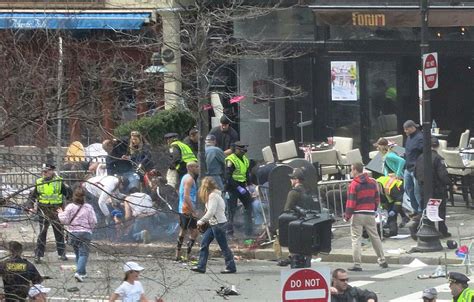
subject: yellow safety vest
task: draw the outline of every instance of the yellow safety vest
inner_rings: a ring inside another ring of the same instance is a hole
[[[247,171],[249,167],[250,163],[246,155],[243,155],[242,159],[233,153],[233,154],[230,155],[226,157],[226,161],[230,161],[234,165],[235,169],[232,175],[232,177],[235,181],[240,182],[246,182],[247,178]]]
[[[195,161],[197,162],[198,161],[191,148],[186,144],[180,141],[175,141],[170,144],[172,146],[176,146],[179,148],[181,155],[181,161],[187,164],[188,162]],[[180,164],[177,164],[176,166],[176,170],[179,170],[180,166]]]
[[[54,205],[58,205],[63,203],[62,192],[61,194],[62,188],[62,183],[63,179],[59,176],[54,176],[50,181],[45,181],[43,177],[36,180],[36,189],[39,195],[38,200],[39,203],[44,204]]]
[[[385,195],[390,203],[393,203],[394,201],[390,196],[391,191],[395,186],[399,188],[403,183],[402,181],[397,179],[396,177],[388,176],[382,176],[378,178],[377,177],[377,182],[379,182],[383,186]]]
[[[457,302],[471,302],[473,297],[474,297],[474,290],[470,289],[471,288],[467,288],[463,290],[463,291],[456,301]]]

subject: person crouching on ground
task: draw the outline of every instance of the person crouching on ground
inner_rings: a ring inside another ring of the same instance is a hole
[[[202,236],[201,246],[198,265],[190,269],[195,272],[205,273],[209,252],[209,245],[215,238],[225,259],[225,269],[220,272],[224,274],[236,272],[236,266],[234,261],[233,254],[228,245],[226,236],[225,225],[227,221],[225,214],[225,202],[222,197],[222,193],[218,190],[218,186],[213,177],[207,175],[203,180],[198,194],[201,201],[205,204],[206,212],[204,216],[197,222],[198,226],[202,226],[209,222],[209,226]]]
[[[92,206],[84,201],[85,191],[81,186],[77,186],[72,194],[72,203],[68,204],[64,210],[61,208],[57,209],[58,217],[62,224],[66,225],[69,233],[68,243],[72,246],[76,255],[76,261],[77,269],[74,277],[79,282],[83,282],[87,276],[86,269],[87,261],[89,257],[89,247],[92,237],[92,233],[97,223],[97,218]]]

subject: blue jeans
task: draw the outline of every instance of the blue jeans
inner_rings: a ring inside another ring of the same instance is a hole
[[[70,240],[70,244],[73,247],[76,258],[76,272],[81,275],[86,275],[86,267],[89,255],[89,245],[91,240],[92,234],[87,232],[74,232],[69,235],[71,236]]]
[[[134,218],[134,220],[130,234],[134,241],[139,241],[143,240],[143,235],[142,230],[146,230],[151,233],[150,234],[150,235],[155,233],[155,230],[158,230],[157,223],[155,223],[155,216],[151,215],[152,216],[142,217],[138,217]]]
[[[264,223],[263,214],[262,210],[261,203],[260,199],[255,199],[252,204],[253,215],[254,219],[254,224],[257,225],[261,225]]]
[[[420,188],[416,179],[415,180],[414,172],[411,172],[405,169],[404,174],[404,189],[410,199],[410,202],[413,209],[417,214],[421,214],[422,212],[422,200],[421,195]]]
[[[232,271],[236,271],[236,266],[234,260],[233,254],[228,245],[225,229],[224,230],[225,223],[221,223],[216,225],[210,226],[202,236],[201,247],[200,251],[199,258],[198,268],[205,271],[208,259],[209,253],[209,247],[211,243],[215,238],[219,246],[224,257],[226,269]]]

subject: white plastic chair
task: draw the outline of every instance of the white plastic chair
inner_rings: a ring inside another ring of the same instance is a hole
[[[340,170],[338,166],[341,162],[340,156],[336,149],[328,149],[330,150],[312,151],[311,154],[311,163],[319,163],[321,176],[322,177],[326,175],[328,176],[328,178],[332,175],[336,174],[340,174]]]
[[[272,150],[270,146],[267,146],[262,149],[263,158],[266,163],[271,163],[275,161],[274,156]]]
[[[470,132],[469,128],[462,133],[460,137],[458,149],[462,149],[467,147],[468,145]]]
[[[285,163],[289,161],[294,158],[297,158],[298,156],[296,145],[293,139],[289,141],[275,144],[276,153],[277,153],[278,160],[284,163]]]

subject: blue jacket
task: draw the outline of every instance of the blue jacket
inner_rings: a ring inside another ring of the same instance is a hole
[[[389,151],[385,156],[384,175],[386,176],[391,173],[395,173],[396,177],[403,178],[404,171],[405,165],[405,160],[396,154],[395,152]]]
[[[406,167],[405,167],[408,171],[413,172],[416,164],[416,161],[418,158],[423,152],[423,135],[421,131],[417,130],[415,132],[408,136],[408,137],[405,144],[405,155]]]

